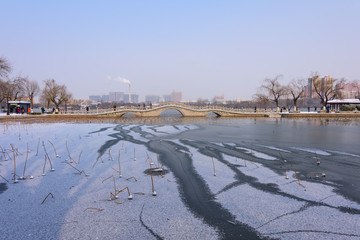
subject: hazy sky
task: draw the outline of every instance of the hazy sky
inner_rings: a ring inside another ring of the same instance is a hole
[[[142,96],[149,94],[167,94],[174,90],[182,91],[184,100],[195,100],[200,97],[211,99],[216,95],[224,94],[227,99],[250,99],[263,79],[280,74],[284,74],[283,83],[295,78],[306,78],[315,71],[322,75],[331,75],[337,78],[343,77],[349,80],[360,79],[360,0],[307,0],[221,1],[179,1],[132,0],[126,1],[56,1],[0,0],[0,56],[8,58],[13,67],[13,75],[21,74],[40,82],[46,79],[53,78],[59,83],[66,85],[76,98],[86,98],[90,95],[106,94],[111,91],[127,91],[129,85],[111,80],[120,77],[131,80],[132,91]]]

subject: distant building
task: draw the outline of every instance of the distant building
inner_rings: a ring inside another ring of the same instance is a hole
[[[90,97],[89,95],[89,100],[93,101],[94,102],[100,102],[102,99],[103,98],[99,95],[91,95]]]
[[[122,92],[110,92],[109,95],[109,101],[114,102],[120,102],[124,101],[124,93]]]
[[[146,95],[145,98],[145,102],[148,103],[159,103],[160,98],[159,95]]]
[[[29,113],[31,112],[30,105],[31,105],[29,101],[10,101],[8,102],[9,106],[9,112],[12,113]]]
[[[101,97],[101,101],[105,102],[109,102],[109,95],[102,95]]]
[[[178,92],[174,91],[171,93],[171,101],[174,102],[181,102],[182,100],[182,92]]]
[[[308,84],[305,88],[305,90],[306,98],[309,99],[319,98],[319,97],[315,91],[313,84],[313,78],[308,78]],[[334,79],[334,78],[328,75],[329,76],[325,76],[319,77],[321,80],[320,93],[323,98],[325,95],[326,86],[332,86]]]
[[[226,101],[224,97],[224,94],[223,94],[219,96],[216,96],[213,98],[213,102],[216,103],[226,104]]]
[[[359,99],[360,97],[360,84],[358,83],[346,83],[339,87],[343,89],[340,90],[340,97],[344,99]]]
[[[172,102],[172,95],[163,95],[162,99],[163,97],[163,101],[161,102]]]
[[[131,103],[138,103],[139,101],[139,95],[137,94],[131,93]],[[123,102],[125,103],[129,103],[129,94],[124,94],[124,98]]]

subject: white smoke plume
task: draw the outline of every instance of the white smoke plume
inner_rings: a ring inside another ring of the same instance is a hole
[[[121,83],[130,84],[130,80],[127,79],[119,76],[115,77],[109,76],[107,78],[110,80],[119,82]]]

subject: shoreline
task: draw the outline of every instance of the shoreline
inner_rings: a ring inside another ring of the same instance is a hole
[[[28,121],[32,122],[43,121],[66,121],[99,120],[123,120],[125,121],[153,119],[164,119],[173,117],[175,116],[164,117],[124,117],[116,115],[87,115],[83,114],[75,115],[60,115],[54,114],[32,115],[25,114],[23,115],[6,115],[0,116],[0,122],[17,121]],[[289,118],[306,119],[310,118],[314,119],[319,118],[339,119],[360,118],[360,112],[342,113],[313,113],[308,113],[246,113],[236,116],[216,117],[220,119],[223,118],[229,119],[248,118],[276,118],[274,119]],[[206,117],[184,117],[176,116],[174,118],[187,119],[209,119]]]

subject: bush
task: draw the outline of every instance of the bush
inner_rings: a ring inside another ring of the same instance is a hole
[[[360,110],[360,105],[357,105],[356,108],[359,112]]]
[[[340,110],[343,111],[353,111],[357,108],[353,105],[344,105],[340,107]]]

